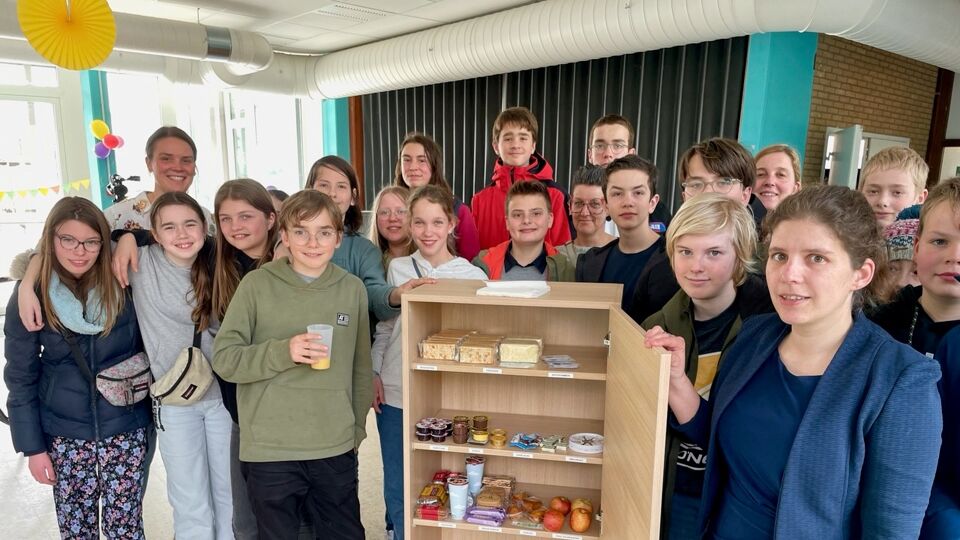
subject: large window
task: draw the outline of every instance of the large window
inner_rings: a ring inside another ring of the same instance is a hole
[[[230,178],[252,178],[267,186],[273,186],[291,194],[300,189],[300,180],[303,176],[300,154],[299,100],[286,96],[238,91],[229,91],[224,94],[224,107],[228,147],[228,167]]]
[[[139,184],[129,184],[130,197],[142,191],[151,191],[154,186],[153,176],[148,173],[144,158],[144,145],[150,134],[163,124],[160,105],[160,87],[157,75],[107,73],[107,82],[110,112],[110,125],[112,132],[122,137],[125,142],[124,146],[114,151],[116,171],[111,171],[126,177],[137,175],[141,180]]]
[[[0,118],[5,126],[0,131],[0,236],[3,240],[0,250],[0,275],[6,275],[13,257],[18,253],[35,246],[40,237],[44,221],[51,208],[63,195],[65,181],[60,132],[59,103],[52,91],[58,84],[57,71],[52,68],[0,64]]]

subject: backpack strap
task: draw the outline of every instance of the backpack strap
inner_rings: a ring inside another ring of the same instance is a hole
[[[418,278],[422,278],[423,277],[420,269],[418,264],[415,259],[414,260],[411,256],[411,261],[415,272]]]
[[[74,339],[74,334],[64,326],[62,334],[65,340],[71,348],[73,358],[83,374],[89,381],[94,381],[94,377],[90,368],[85,358]]]
[[[197,323],[194,328],[193,347],[200,349],[201,343],[202,334],[199,329],[199,323]]]

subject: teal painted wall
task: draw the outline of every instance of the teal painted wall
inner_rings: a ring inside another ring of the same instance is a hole
[[[322,101],[323,143],[323,155],[336,155],[350,162],[349,125],[348,98],[340,98],[338,99],[327,99]]]
[[[790,145],[798,151],[802,162],[804,157],[810,113],[814,71],[814,61],[819,37],[817,33],[780,32],[751,35],[749,45],[739,135],[739,141],[753,153],[771,144],[781,143]]]
[[[93,120],[99,119],[111,126],[106,73],[94,70],[80,71],[82,96],[84,125],[84,133],[87,140],[87,155],[90,178],[90,199],[102,209],[106,209],[113,204],[112,200],[105,192],[105,187],[116,170],[116,165],[114,153],[110,153],[106,159],[98,159],[94,153],[94,147],[97,142],[89,126]]]

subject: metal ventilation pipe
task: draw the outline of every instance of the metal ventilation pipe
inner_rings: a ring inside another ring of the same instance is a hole
[[[273,58],[273,48],[261,34],[204,25],[122,13],[114,13],[117,32],[114,50],[118,51],[206,61],[227,63],[235,73],[251,73],[265,69]],[[0,13],[5,13],[0,19],[0,38],[24,40],[16,15],[16,0],[0,0]]]

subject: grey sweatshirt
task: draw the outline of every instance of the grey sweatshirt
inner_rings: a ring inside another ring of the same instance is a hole
[[[190,267],[182,268],[173,264],[166,258],[159,244],[139,248],[139,272],[130,272],[130,282],[144,344],[154,378],[159,378],[171,368],[182,350],[192,345],[194,328],[191,315],[195,303],[193,297]],[[201,340],[201,350],[209,361],[212,357],[213,349],[214,329],[206,329]],[[212,384],[201,400],[221,399],[221,395],[218,384]]]

